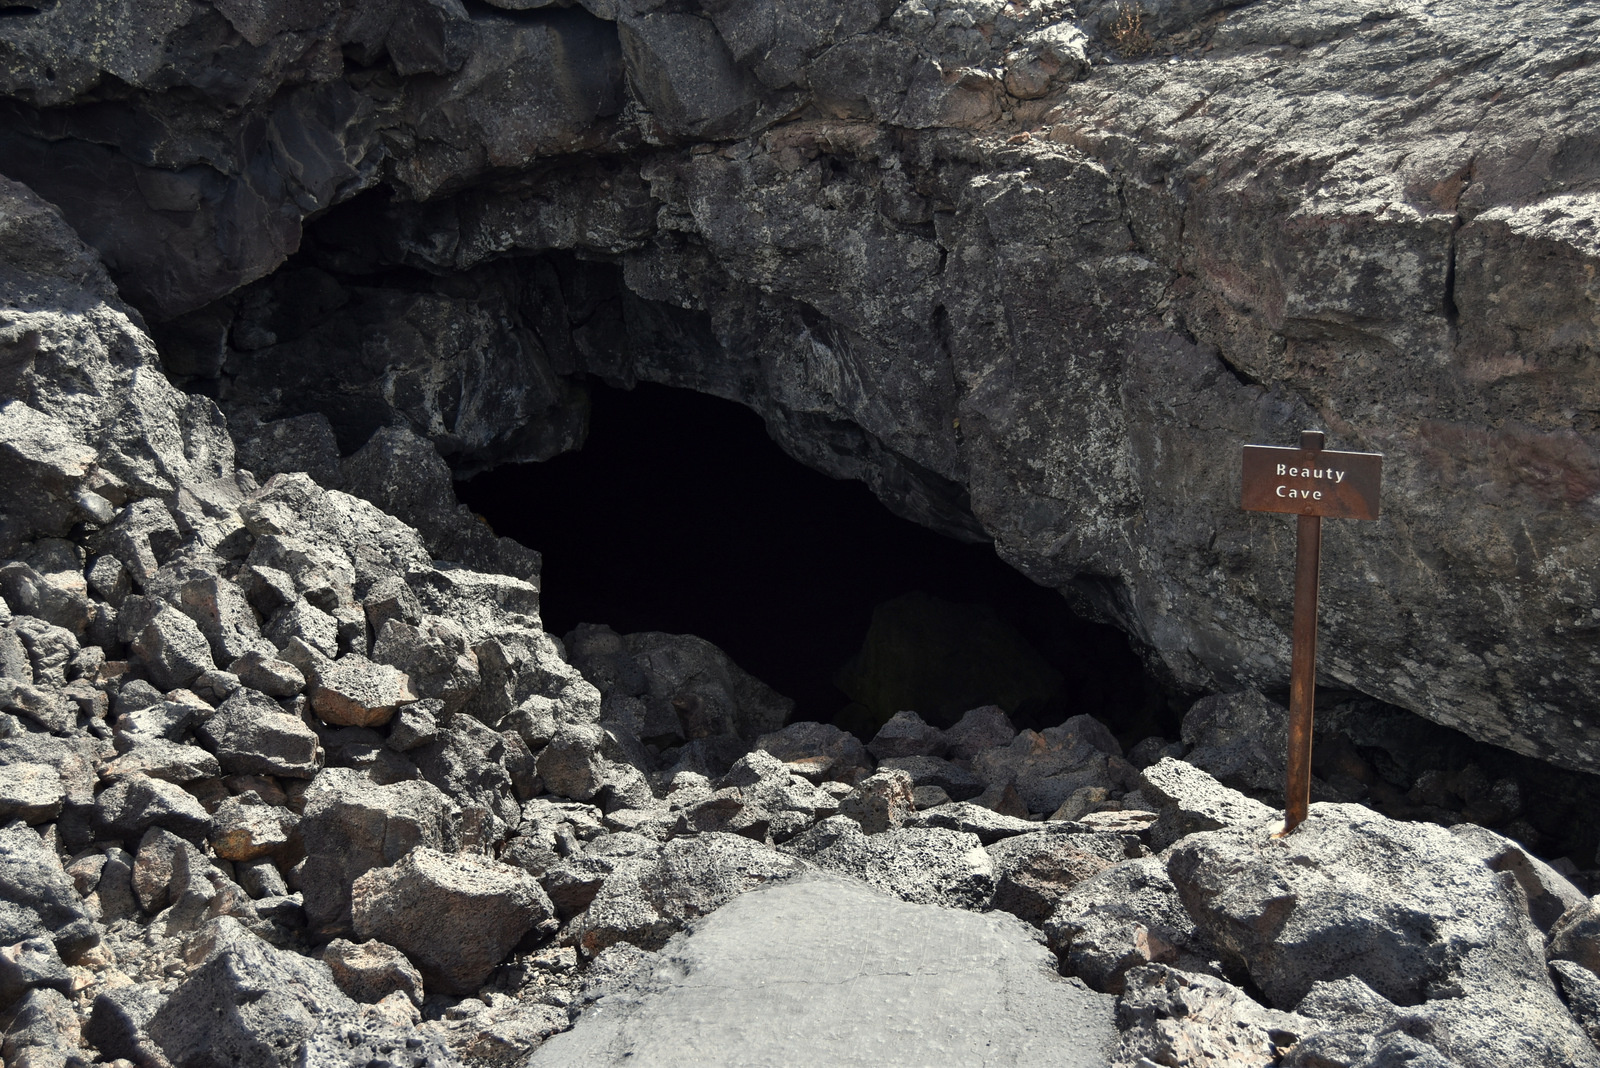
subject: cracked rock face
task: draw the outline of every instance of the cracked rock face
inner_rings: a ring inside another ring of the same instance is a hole
[[[226,407],[242,441],[278,419],[321,413],[345,454],[387,425],[427,436],[461,473],[572,448],[585,432],[581,374],[694,388],[747,403],[791,454],[832,474],[865,480],[893,510],[951,534],[994,543],[1024,573],[1094,605],[1145,643],[1173,680],[1194,690],[1275,686],[1287,676],[1290,552],[1287,520],[1236,509],[1239,444],[1292,442],[1300,428],[1326,428],[1332,446],[1387,455],[1383,519],[1328,524],[1323,572],[1324,680],[1403,706],[1484,740],[1575,769],[1600,770],[1596,581],[1594,193],[1595,24],[1577,8],[1520,2],[1491,12],[1464,0],[1374,14],[1354,3],[1149,3],[1132,22],[1114,6],[956,2],[780,4],[756,0],[662,11],[631,0],[596,0],[574,7],[170,5],[146,12],[135,35],[112,6],[17,8],[0,31],[0,155],[6,172],[57,204],[152,325],[168,371]],[[128,363],[68,405],[85,417],[62,426],[62,399],[30,394],[33,360],[61,360],[63,338],[27,311],[7,318],[1,469],[42,488],[26,520],[61,531],[187,469],[214,480],[222,446],[183,432],[210,402],[195,397],[130,408]],[[93,342],[129,354],[148,343],[107,319]],[[8,226],[60,225],[25,212]]]

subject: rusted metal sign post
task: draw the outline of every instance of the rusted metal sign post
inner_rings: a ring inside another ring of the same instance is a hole
[[[1298,515],[1285,820],[1283,834],[1291,832],[1306,818],[1310,799],[1314,690],[1316,670],[1317,609],[1320,563],[1321,519],[1325,517],[1377,520],[1380,509],[1382,454],[1324,450],[1324,433],[1305,430],[1298,448],[1244,445],[1241,508],[1248,510],[1287,513]]]

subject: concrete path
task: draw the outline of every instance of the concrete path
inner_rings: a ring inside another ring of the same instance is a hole
[[[569,1032],[550,1039],[524,1064],[524,1068],[771,1068],[798,1066],[825,1068],[1025,1068],[1106,1068],[1116,1038],[1112,1017],[1114,999],[1056,975],[1054,958],[1024,924],[1005,914],[979,914],[905,903],[847,879],[808,875],[742,895],[669,942],[653,975],[599,1001]]]

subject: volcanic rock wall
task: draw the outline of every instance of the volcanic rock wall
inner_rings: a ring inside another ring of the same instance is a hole
[[[998,3],[589,2],[567,8],[479,2],[109,3],[14,5],[0,19],[0,169],[58,205],[151,324],[170,374],[220,402],[241,437],[259,422],[321,410],[347,453],[385,424],[429,436],[459,473],[574,447],[584,432],[579,374],[682,385],[748,403],[790,453],[828,472],[865,480],[895,510],[960,537],[987,539],[1032,578],[1084,596],[1148,644],[1174,679],[1191,688],[1279,684],[1287,672],[1289,524],[1235,509],[1238,444],[1291,442],[1302,427],[1325,427],[1332,446],[1387,454],[1383,521],[1328,524],[1324,570],[1325,680],[1378,696],[1483,739],[1574,768],[1600,770],[1596,410],[1597,28],[1587,4],[1290,2]]]

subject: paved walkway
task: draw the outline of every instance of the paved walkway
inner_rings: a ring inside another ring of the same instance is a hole
[[[742,895],[670,942],[654,975],[597,1003],[569,1032],[548,1040],[523,1068],[792,1068],[967,1068],[1025,1068],[1106,1068],[1114,1042],[1113,999],[1056,975],[1053,957],[1024,924],[1005,914],[978,914],[904,903],[855,882],[827,876],[809,875]]]

